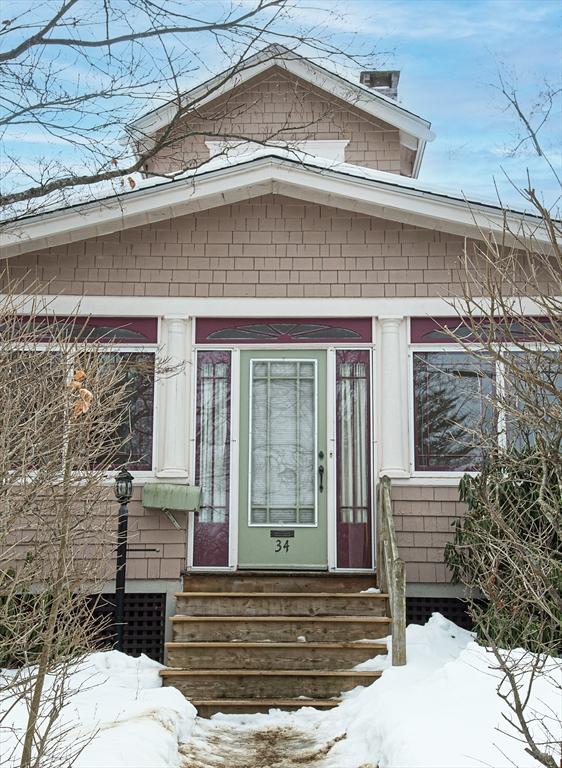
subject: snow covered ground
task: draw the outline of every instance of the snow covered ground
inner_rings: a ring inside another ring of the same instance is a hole
[[[473,641],[473,635],[435,613],[425,626],[410,625],[407,630],[408,664],[404,667],[389,667],[387,658],[381,657],[358,667],[386,670],[380,680],[368,687],[351,692],[340,707],[323,715],[325,726],[346,731],[346,738],[335,745],[325,763],[326,768],[359,768],[363,762],[390,768],[475,768],[479,766],[534,768],[539,764],[525,752],[523,744],[513,738],[513,731],[501,716],[510,712],[495,692],[500,681],[492,655]],[[536,679],[527,714],[538,713],[540,721],[534,725],[536,735],[542,735],[541,723],[547,724],[560,740],[562,733],[560,718],[562,703],[559,686],[562,682],[562,662],[553,659],[547,673]]]
[[[409,625],[407,632],[408,664],[402,668],[390,668],[387,657],[379,657],[359,667],[385,671],[375,684],[349,692],[340,707],[326,712],[304,709],[294,713],[273,711],[266,715],[215,716],[211,721],[196,721],[194,708],[173,688],[160,688],[159,665],[144,657],[135,660],[116,652],[94,654],[73,673],[72,685],[76,690],[60,717],[64,738],[75,743],[86,740],[86,746],[74,763],[74,768],[275,768],[292,768],[305,764],[311,768],[473,768],[480,766],[534,768],[538,765],[509,734],[510,729],[501,716],[509,712],[495,692],[499,681],[492,656],[474,642],[472,635],[435,613],[425,626]],[[536,679],[528,709],[539,714],[536,730],[546,723],[562,736],[560,690],[551,680],[562,683],[562,661],[553,659],[548,672]],[[23,726],[25,713],[22,703],[14,708],[2,725],[1,755],[7,755],[15,737],[7,725],[17,729]],[[0,759],[1,768],[14,764]]]
[[[52,741],[57,744],[58,754],[77,755],[72,764],[73,768],[181,768],[178,744],[190,738],[196,716],[196,710],[176,688],[161,688],[160,665],[145,656],[135,659],[116,651],[91,655],[73,671],[68,680],[68,700],[60,715]],[[0,722],[0,767],[7,768],[19,765],[18,743],[25,727],[27,711],[24,702],[19,701]],[[46,700],[57,681],[51,676],[47,681]],[[5,698],[0,705],[6,711],[13,702]]]

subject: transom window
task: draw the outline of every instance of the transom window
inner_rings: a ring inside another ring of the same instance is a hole
[[[214,318],[201,318],[196,320],[196,342],[202,344],[222,344],[226,343],[241,344],[274,344],[339,343],[370,342],[372,337],[372,318],[339,318],[335,319],[311,318],[236,319]]]

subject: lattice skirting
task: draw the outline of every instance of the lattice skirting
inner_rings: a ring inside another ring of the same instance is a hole
[[[166,593],[148,593],[126,593],[124,611],[125,626],[124,631],[124,652],[135,657],[144,654],[157,661],[163,662],[166,613]],[[92,599],[94,607],[94,613],[99,620],[100,628],[99,634],[100,646],[106,647],[114,645],[113,621],[115,594],[104,594]]]
[[[472,621],[467,611],[467,607],[465,601],[457,598],[439,597],[408,597],[406,602],[407,618],[407,624],[413,623],[418,624],[425,624],[433,612],[439,612],[448,619],[464,629],[473,630]]]

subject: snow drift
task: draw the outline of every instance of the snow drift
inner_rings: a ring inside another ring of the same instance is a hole
[[[180,768],[178,745],[190,737],[197,711],[176,688],[161,688],[159,671],[163,666],[145,656],[135,659],[116,651],[92,654],[72,671],[68,679],[66,703],[61,712],[52,736],[61,752],[66,750],[69,755],[78,753],[72,765],[76,768]],[[19,744],[25,728],[27,711],[25,703],[19,700],[2,721],[0,741],[0,766],[10,768],[19,764]],[[51,675],[47,680],[45,700],[56,681]],[[2,709],[6,712],[12,702],[3,694]]]
[[[511,768],[536,768],[539,764],[525,752],[525,744],[514,738],[515,732],[502,716],[511,717],[509,710],[496,693],[501,677],[492,654],[474,642],[474,635],[435,613],[425,626],[411,625],[407,628],[408,664],[403,667],[391,667],[388,656],[380,656],[357,666],[356,669],[384,670],[382,677],[368,688],[359,687],[347,694],[339,707],[325,712],[303,709],[295,713],[273,711],[268,715],[236,716],[215,715],[245,726],[283,725],[315,732],[318,743],[326,743],[336,735],[346,734],[330,751],[322,764],[323,768]],[[535,681],[528,707],[529,717],[538,717],[532,728],[540,738],[544,724],[559,740],[562,736],[562,726],[560,721],[562,672],[562,660],[554,658]]]

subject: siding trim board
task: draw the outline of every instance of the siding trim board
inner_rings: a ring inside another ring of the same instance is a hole
[[[373,317],[377,318],[381,315],[402,315],[406,318],[428,315],[438,317],[450,312],[455,305],[455,298],[421,297],[397,297],[375,298],[357,297],[352,299],[328,297],[322,298],[309,297],[303,302],[302,298],[206,297],[78,295],[53,295],[45,294],[29,295],[27,306],[22,293],[21,313],[29,312],[34,302],[47,302],[53,313],[70,315],[80,308],[83,314],[120,317],[148,317],[207,318],[218,317],[243,318],[280,317],[302,318],[313,316],[317,318]],[[522,313],[533,314],[539,310],[531,298],[519,299]],[[462,309],[460,298],[457,305]]]

